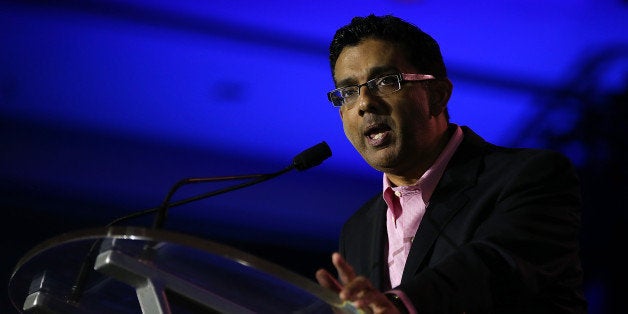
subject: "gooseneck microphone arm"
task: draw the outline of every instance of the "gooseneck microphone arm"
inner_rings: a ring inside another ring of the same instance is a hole
[[[136,212],[130,214],[116,219],[105,226],[110,227],[122,221],[138,217],[157,212],[153,225],[153,229],[157,229],[162,228],[169,208],[185,204],[246,187],[271,179],[294,169],[301,171],[311,168],[320,164],[326,159],[330,157],[332,153],[327,143],[324,141],[305,150],[293,158],[292,164],[285,168],[274,173],[216,177],[200,178],[188,178],[179,181],[172,186],[162,204],[158,207]],[[251,179],[250,181],[188,198],[175,202],[169,202],[178,189],[185,185],[191,184],[235,180],[243,180],[245,179]],[[69,301],[78,303],[83,293],[87,279],[89,267],[96,258],[97,253],[96,249],[102,241],[98,240],[93,244],[82,264],[70,294]]]
[[[158,229],[162,228],[165,221],[168,209],[172,207],[178,206],[206,198],[242,188],[265,181],[280,175],[293,169],[293,165],[274,173],[253,175],[235,176],[212,178],[192,178],[184,179],[178,182],[173,186],[164,200],[161,206],[157,208],[157,212],[155,220],[153,224],[153,229]],[[217,190],[181,200],[176,202],[171,203],[170,201],[172,197],[179,188],[185,185],[199,183],[215,182],[219,181],[232,180],[246,179],[249,178],[253,178],[253,180],[236,185]]]
[[[161,206],[157,208],[157,214],[153,225],[153,229],[158,229],[162,228],[169,208],[185,204],[213,196],[250,186],[268,180],[295,169],[302,171],[318,165],[331,156],[331,150],[325,141],[320,143],[302,152],[293,158],[292,164],[281,170],[273,173],[218,177],[200,178],[189,178],[181,180],[172,187],[163,202]],[[190,184],[222,181],[229,180],[238,180],[240,179],[251,179],[253,180],[236,185],[188,198],[177,202],[171,203],[170,201],[172,197],[180,187]]]

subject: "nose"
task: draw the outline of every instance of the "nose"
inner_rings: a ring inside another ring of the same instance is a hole
[[[370,89],[366,86],[361,86],[358,94],[357,105],[360,115],[362,115],[366,112],[370,112],[375,113],[380,112],[382,104],[380,103],[381,99],[372,93]]]

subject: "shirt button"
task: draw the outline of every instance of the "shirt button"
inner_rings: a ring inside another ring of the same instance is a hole
[[[395,191],[395,195],[398,197],[402,197],[400,196],[402,195],[400,191]]]

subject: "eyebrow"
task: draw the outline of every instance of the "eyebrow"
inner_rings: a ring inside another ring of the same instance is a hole
[[[379,66],[377,67],[371,68],[369,71],[368,80],[378,77],[384,74],[389,74],[389,72],[400,72],[396,67],[392,66]],[[336,87],[347,86],[358,85],[358,84],[357,80],[353,77],[349,77],[342,80],[336,83]]]

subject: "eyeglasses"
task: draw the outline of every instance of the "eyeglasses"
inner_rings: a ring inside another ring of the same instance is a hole
[[[402,81],[422,81],[435,79],[434,76],[426,74],[410,74],[403,73],[388,75],[372,79],[363,84],[357,85],[347,86],[335,89],[327,93],[328,99],[333,105],[333,106],[338,108],[356,101],[360,92],[361,86],[366,86],[372,94],[379,96],[390,94],[400,90]]]

